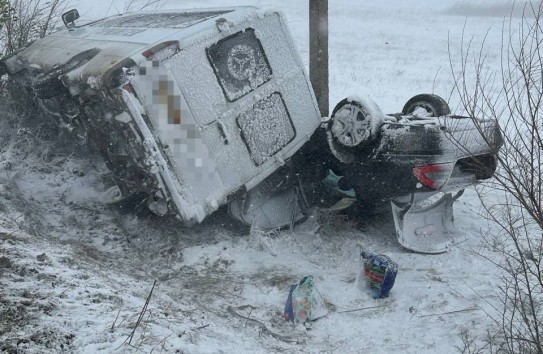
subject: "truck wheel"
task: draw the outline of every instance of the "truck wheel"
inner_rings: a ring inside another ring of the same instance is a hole
[[[374,124],[376,120],[380,118],[376,116],[381,113],[376,104],[370,101],[364,103],[346,98],[337,104],[332,113],[331,119],[327,126],[328,130],[331,134],[333,140],[341,145],[346,147],[367,146],[375,140]]]
[[[62,69],[57,69],[45,74],[39,74],[33,81],[31,85],[33,90],[38,98],[43,99],[48,99],[52,98],[69,93],[68,89],[67,89],[59,78],[63,73]]]
[[[437,117],[446,115],[450,114],[450,109],[447,103],[444,99],[437,95],[431,94],[420,94],[413,97],[407,101],[402,110],[402,114],[406,115],[414,113],[417,109],[423,109],[428,113],[424,115],[432,117]]]

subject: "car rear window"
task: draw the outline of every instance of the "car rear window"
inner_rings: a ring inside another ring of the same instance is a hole
[[[229,10],[225,11],[215,11],[175,13],[135,14],[105,19],[91,24],[90,26],[99,27],[113,27],[136,28],[185,28],[207,19],[225,14],[232,11]]]

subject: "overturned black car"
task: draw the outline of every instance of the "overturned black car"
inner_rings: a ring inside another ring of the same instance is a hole
[[[410,99],[405,105],[401,113],[384,115],[373,102],[362,98],[348,98],[336,105],[330,120],[317,129],[310,143],[302,149],[303,158],[330,169],[337,175],[343,177],[337,182],[342,190],[353,189],[359,202],[370,205],[405,197],[413,193],[431,193],[437,191],[454,191],[492,177],[497,167],[497,153],[503,142],[496,121],[492,120],[483,121],[472,118],[452,115],[446,102],[437,95],[421,94]]]

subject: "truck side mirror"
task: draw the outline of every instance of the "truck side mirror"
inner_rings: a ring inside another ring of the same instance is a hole
[[[77,9],[72,9],[62,14],[62,19],[67,28],[71,28],[75,27],[75,23],[74,22],[80,17]]]

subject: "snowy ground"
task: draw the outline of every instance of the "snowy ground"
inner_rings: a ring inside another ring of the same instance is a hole
[[[455,204],[458,236],[450,252],[438,255],[424,255],[408,252],[397,244],[391,215],[387,214],[369,219],[348,220],[313,217],[292,232],[246,234],[230,223],[220,212],[194,228],[185,228],[174,220],[124,214],[104,207],[100,202],[106,171],[99,158],[76,153],[48,139],[46,132],[34,128],[16,133],[5,119],[0,121],[0,351],[11,353],[104,352],[238,353],[454,353],[463,329],[483,336],[491,322],[487,317],[500,276],[495,268],[472,252],[481,249],[481,234],[493,231],[478,214],[481,205],[471,189]],[[463,30],[479,44],[487,31],[488,63],[497,66],[503,13],[488,2],[480,2],[479,11],[448,11],[455,1],[384,1],[371,5],[354,0],[330,0],[330,54],[331,104],[351,94],[368,95],[387,112],[397,112],[410,97],[418,93],[433,92],[449,99],[453,86],[449,65],[448,42],[457,59]],[[311,273],[316,279],[316,285],[328,304],[330,315],[314,323],[310,330],[285,323],[281,316],[290,284]],[[355,287],[356,274],[360,271],[359,247],[388,255],[400,265],[396,283],[388,299],[375,300]],[[230,4],[272,5],[284,10],[305,63],[307,59],[307,1],[237,1]],[[96,17],[116,9],[107,1],[74,1],[83,16]],[[223,1],[169,1],[163,7],[221,6]],[[141,312],[155,283],[146,312]],[[459,104],[453,95],[450,102],[453,109]],[[479,17],[464,17],[475,12]]]

